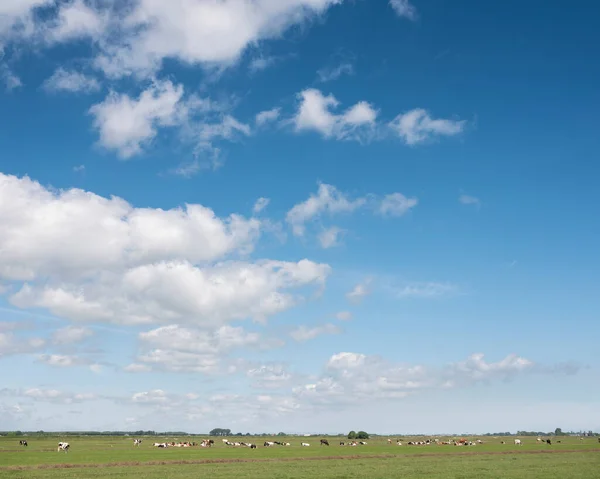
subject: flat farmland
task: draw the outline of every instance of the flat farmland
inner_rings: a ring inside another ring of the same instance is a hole
[[[600,478],[600,445],[596,438],[560,438],[561,444],[554,437],[552,445],[537,442],[535,437],[522,437],[522,446],[514,445],[513,438],[505,438],[506,444],[501,444],[502,438],[466,438],[471,440],[482,439],[483,445],[458,447],[449,445],[415,446],[388,444],[385,437],[367,440],[367,445],[352,447],[338,445],[344,438],[327,437],[330,446],[319,446],[319,437],[301,438],[297,437],[275,438],[280,441],[292,443],[289,447],[276,446],[264,447],[263,442],[274,438],[247,438],[241,439],[257,444],[257,449],[227,446],[217,437],[212,448],[193,447],[187,448],[156,448],[151,445],[156,441],[200,441],[205,437],[145,438],[140,446],[134,447],[132,438],[120,437],[27,437],[28,447],[19,446],[19,437],[0,437],[0,478],[109,478],[178,479],[193,477],[226,478],[258,477],[263,478],[380,478],[503,478]],[[72,447],[68,453],[57,452],[58,441],[68,441]],[[300,447],[301,442],[309,442],[311,447]],[[413,437],[404,437],[407,441],[420,439]]]

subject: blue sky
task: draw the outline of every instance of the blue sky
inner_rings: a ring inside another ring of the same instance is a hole
[[[0,5],[0,219],[0,408],[5,429],[180,429],[203,433],[217,426],[252,432],[345,432],[356,428],[383,433],[600,429],[597,419],[598,357],[597,245],[600,238],[596,118],[599,90],[597,10],[591,3],[568,7],[562,2],[493,2],[425,0],[270,0],[238,1],[180,0],[166,3],[143,0],[28,0]]]

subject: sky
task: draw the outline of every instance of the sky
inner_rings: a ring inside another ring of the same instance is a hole
[[[594,2],[439,0],[12,0],[0,2],[0,413],[2,430],[180,430],[203,434],[216,427],[252,433],[413,433],[600,430],[598,247],[600,239],[597,112],[600,101],[600,34]]]

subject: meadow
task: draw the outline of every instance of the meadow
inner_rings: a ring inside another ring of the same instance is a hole
[[[19,437],[0,437],[0,477],[13,479],[108,478],[178,479],[198,477],[218,478],[272,478],[285,479],[315,477],[322,479],[363,478],[375,479],[392,478],[458,478],[462,479],[489,478],[505,479],[522,478],[600,478],[600,444],[596,438],[586,438],[582,441],[572,437],[552,438],[552,445],[537,442],[535,437],[521,437],[522,446],[514,445],[513,438],[476,437],[467,439],[481,439],[484,444],[468,447],[445,445],[415,446],[388,444],[387,437],[370,438],[366,445],[354,447],[340,446],[341,437],[327,437],[330,446],[319,446],[319,437],[279,437],[275,439],[292,443],[290,447],[264,447],[263,442],[274,438],[255,437],[242,439],[258,444],[256,449],[226,446],[216,437],[213,448],[157,448],[152,446],[153,442],[174,441],[200,441],[207,436],[167,438],[143,437],[142,445],[134,447],[133,438],[120,436],[100,437],[33,437],[27,437],[28,447],[19,446]],[[68,441],[72,447],[68,453],[57,452],[58,441]],[[309,442],[311,447],[301,447],[300,442]],[[420,438],[404,437],[407,441]]]

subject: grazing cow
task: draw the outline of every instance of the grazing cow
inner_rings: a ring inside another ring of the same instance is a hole
[[[520,439],[515,439],[514,442],[515,445],[520,445],[522,444]]]
[[[402,446],[402,442],[401,441],[397,441],[397,445],[400,446]]]
[[[28,444],[26,440],[21,440],[20,439],[19,444],[23,446],[28,446]]]
[[[303,443],[305,442],[301,443],[301,446],[308,447],[311,445],[308,443]]]
[[[552,444],[550,439],[547,439],[546,442],[549,446],[550,445]]]
[[[360,440],[360,444],[363,445],[367,445],[367,442],[361,441]]]
[[[345,444],[345,442],[341,441],[340,444],[340,446],[344,446]]]
[[[134,446],[138,446],[142,443],[142,439],[134,439]]]
[[[58,445],[57,452],[59,452],[62,450],[66,452],[68,452],[68,451],[70,447],[69,443],[65,442],[59,442]]]
[[[328,440],[324,439],[321,439],[320,442],[321,447],[323,445],[329,446],[329,444]]]
[[[387,443],[390,444],[392,443],[392,440],[391,439],[387,439]]]
[[[275,444],[274,442],[266,441],[264,443],[264,447],[269,447],[274,445]]]

